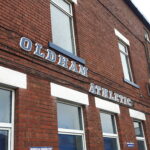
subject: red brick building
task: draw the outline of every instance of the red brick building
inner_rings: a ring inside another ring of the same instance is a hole
[[[150,150],[150,44],[150,25],[132,3],[130,0],[12,0],[0,0],[0,104],[0,150],[101,150]]]

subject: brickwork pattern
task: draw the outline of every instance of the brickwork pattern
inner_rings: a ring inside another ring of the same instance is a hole
[[[85,78],[82,76],[68,71],[61,67],[33,55],[34,46],[33,45],[32,52],[24,52],[19,46],[19,41],[21,37],[26,37],[32,40],[34,44],[37,42],[43,45],[46,50],[48,47],[48,41],[52,41],[50,13],[50,0],[0,0],[0,65],[28,74],[28,85],[27,90],[19,89],[16,90],[15,108],[15,150],[29,150],[29,147],[34,146],[53,146],[54,150],[58,150],[57,122],[56,99],[50,95],[50,82],[57,83],[89,94],[90,105],[83,108],[84,112],[84,119],[85,125],[87,150],[103,150],[103,144],[101,127],[99,115],[100,110],[95,107],[94,99],[94,95],[88,93],[89,85],[92,82],[129,97],[135,101],[134,109],[141,111],[147,114],[147,119],[144,123],[145,132],[147,139],[148,149],[150,149],[150,98],[147,93],[146,84],[149,78],[148,64],[144,44],[144,28],[146,28],[143,24],[124,2],[123,0],[79,0],[77,5],[73,4],[75,33],[78,56],[86,60],[86,65],[89,69],[89,77]],[[136,83],[140,86],[140,90],[128,84],[123,81],[123,73],[118,46],[118,40],[114,33],[114,28],[120,31],[130,42],[129,50],[134,79]],[[121,106],[121,114],[116,116],[117,118],[118,127],[121,150],[130,150],[125,143],[131,141],[136,144],[135,148],[132,150],[137,150],[137,145],[132,122],[133,122],[129,115],[128,108],[124,106]]]

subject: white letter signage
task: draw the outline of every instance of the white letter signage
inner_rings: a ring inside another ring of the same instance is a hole
[[[50,49],[44,50],[42,45],[38,43],[35,44],[35,49],[33,53],[35,55],[39,57],[49,61],[53,63],[59,62],[55,65],[58,65],[66,69],[79,74],[85,77],[88,77],[88,68],[80,64],[77,64],[77,62],[70,60],[66,57],[59,54],[57,55],[54,51]],[[22,49],[29,52],[30,51],[32,51],[32,41],[29,39],[25,37],[22,37],[19,44]]]
[[[133,101],[131,99],[121,95],[117,93],[107,89],[106,88],[102,88],[101,86],[96,85],[93,83],[91,83],[90,86],[89,92],[95,95],[103,97],[103,98],[111,100],[116,102],[122,104],[132,107],[133,105]]]

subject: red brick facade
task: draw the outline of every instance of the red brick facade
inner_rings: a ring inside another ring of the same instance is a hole
[[[57,99],[51,95],[51,90],[50,83],[52,82],[88,94],[89,98],[89,106],[83,106],[84,122],[85,126],[86,142],[87,150],[103,150],[103,139],[99,114],[100,110],[95,106],[94,95],[89,92],[90,83],[94,83],[101,86],[130,98],[134,100],[134,106],[131,108],[144,113],[146,116],[146,121],[143,122],[147,146],[148,150],[150,149],[150,98],[147,89],[147,84],[150,77],[149,69],[149,64],[147,58],[148,46],[150,49],[150,45],[144,39],[145,29],[149,32],[150,28],[147,28],[123,0],[78,0],[77,4],[73,4],[74,20],[75,35],[77,51],[77,56],[83,58],[86,62],[85,66],[88,67],[88,78],[73,72],[39,57],[33,55],[34,45],[37,42],[43,45],[44,49],[48,49],[48,42],[52,40],[50,6],[50,0],[0,0],[0,62],[1,66],[27,74],[27,89],[15,88],[15,113],[14,136],[14,150],[29,150],[30,147],[39,146],[52,146],[54,150],[58,150],[58,132],[56,103]],[[118,130],[120,145],[120,150],[137,150],[137,143],[133,126],[133,120],[129,114],[129,107],[120,104],[121,113],[116,115]],[[118,39],[114,32],[115,28],[121,32],[130,42],[129,52],[134,81],[141,88],[137,88],[123,81],[123,73],[118,46]],[[19,43],[21,37],[26,37],[32,40],[33,43],[32,52],[28,52],[24,51],[20,48]],[[135,143],[135,148],[128,148],[126,143],[131,141]]]

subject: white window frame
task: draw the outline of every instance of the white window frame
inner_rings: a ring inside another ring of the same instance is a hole
[[[70,18],[71,22],[71,30],[72,40],[71,38],[72,43],[72,47],[73,51],[72,49],[72,54],[77,55],[76,48],[75,36],[74,27],[73,14],[72,7],[72,3],[68,0],[62,0],[69,4],[70,8],[70,11],[72,12],[69,13],[64,10],[66,9],[64,9],[60,6],[58,6],[60,5],[56,3],[55,0],[50,0],[50,4],[54,6],[65,14]],[[52,40],[53,42],[53,39]]]
[[[12,97],[11,101],[12,100],[11,115],[11,123],[0,123],[0,130],[8,131],[8,137],[9,135],[8,140],[8,150],[14,150],[14,113],[15,107],[14,103],[15,99],[15,94],[14,90],[2,87],[0,87],[0,89],[4,90],[8,90],[11,91],[12,96],[11,99]]]
[[[136,136],[136,140],[139,141],[143,141],[144,142],[145,150],[147,150],[147,146],[145,138],[145,133],[144,132],[143,125],[142,121],[134,119],[133,123],[136,122],[138,122],[140,124],[143,136],[144,137],[140,137]]]
[[[58,128],[58,135],[61,134],[74,135],[78,135],[82,136],[82,138],[83,150],[86,150],[87,149],[86,146],[85,129],[84,124],[83,111],[81,106],[77,104],[67,103],[69,102],[64,102],[60,100],[58,100],[57,103],[60,103],[72,106],[79,107],[81,111],[81,118],[82,128],[84,129],[80,130],[66,129],[62,128]]]
[[[125,48],[125,52],[123,51],[119,48],[120,54],[122,53],[126,58],[126,63],[128,70],[128,72],[130,80],[126,79],[125,76],[124,71],[123,72],[124,76],[125,79],[131,82],[134,82],[133,78],[133,74],[132,73],[130,61],[129,56],[128,49],[128,45],[123,42],[123,41],[119,39],[118,44],[120,44]],[[122,64],[122,69],[124,70],[124,68]],[[121,54],[120,57],[121,58]],[[122,61],[123,60],[121,60],[121,61]]]
[[[115,127],[116,134],[108,133],[104,133],[102,129],[103,138],[106,137],[111,138],[115,138],[117,142],[118,150],[120,150],[120,145],[119,138],[117,125],[116,121],[116,117],[114,113],[103,111],[101,111],[100,114],[100,116],[102,112],[103,113],[108,114],[113,116],[113,119]],[[102,122],[101,125],[102,127]]]

